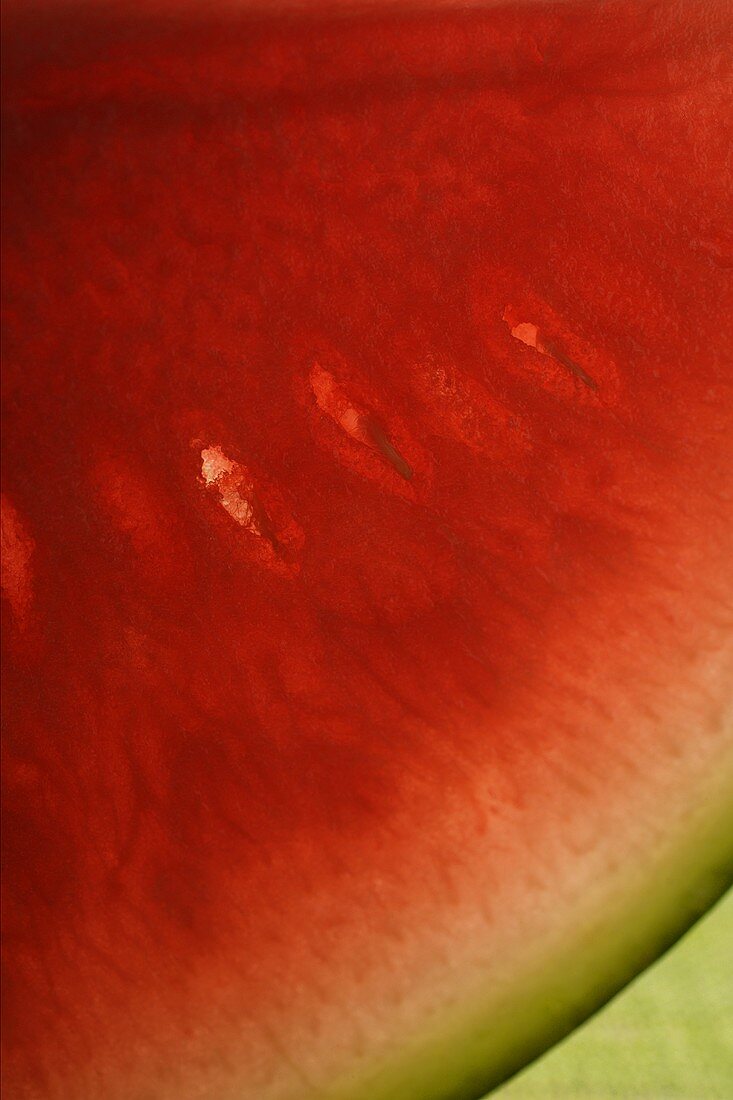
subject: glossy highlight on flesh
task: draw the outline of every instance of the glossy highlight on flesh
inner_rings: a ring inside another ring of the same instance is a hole
[[[733,467],[731,177],[721,130],[730,106],[733,30],[726,4],[620,0],[448,5],[44,4],[7,3],[3,101],[5,273],[3,487],[4,1086],[18,1100],[450,1100],[480,1096],[578,1024],[674,940],[730,883],[733,798]]]

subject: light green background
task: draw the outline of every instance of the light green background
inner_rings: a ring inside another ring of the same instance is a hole
[[[704,1100],[733,1100],[733,896],[732,892],[663,958],[578,1031],[495,1094],[496,1100]]]

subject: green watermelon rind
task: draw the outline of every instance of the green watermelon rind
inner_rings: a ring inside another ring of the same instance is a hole
[[[576,911],[565,938],[536,955],[522,977],[517,976],[508,993],[498,996],[489,983],[483,996],[438,1023],[366,1075],[343,1077],[317,1096],[325,1100],[478,1100],[520,1071],[588,1019],[683,936],[733,885],[733,737],[729,736],[720,761],[690,793],[690,801],[666,831],[658,849],[629,869],[623,865],[601,884],[598,893]],[[733,715],[729,715],[723,735],[733,735]]]

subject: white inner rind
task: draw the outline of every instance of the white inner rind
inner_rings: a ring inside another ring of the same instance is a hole
[[[572,916],[560,912],[546,936],[527,943],[523,959],[508,953],[503,974],[493,973],[475,988],[467,1002],[447,1013],[401,1048],[397,1057],[387,1057],[367,1075],[347,1075],[319,1094],[326,1100],[458,1100],[475,1098],[506,1080],[587,1018],[673,943],[729,887],[733,865],[733,746],[727,743],[719,759],[692,789],[655,849],[631,866],[620,864],[615,872],[591,885],[585,895],[574,900]]]

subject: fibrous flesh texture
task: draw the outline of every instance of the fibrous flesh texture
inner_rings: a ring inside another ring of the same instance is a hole
[[[726,887],[731,871],[732,369],[730,190],[731,9],[726,3],[572,2],[453,9],[138,5],[7,7],[5,40],[5,426],[3,446],[5,977],[5,1080],[9,1097],[45,1100],[438,1100],[479,1096],[569,1030],[658,954]]]

